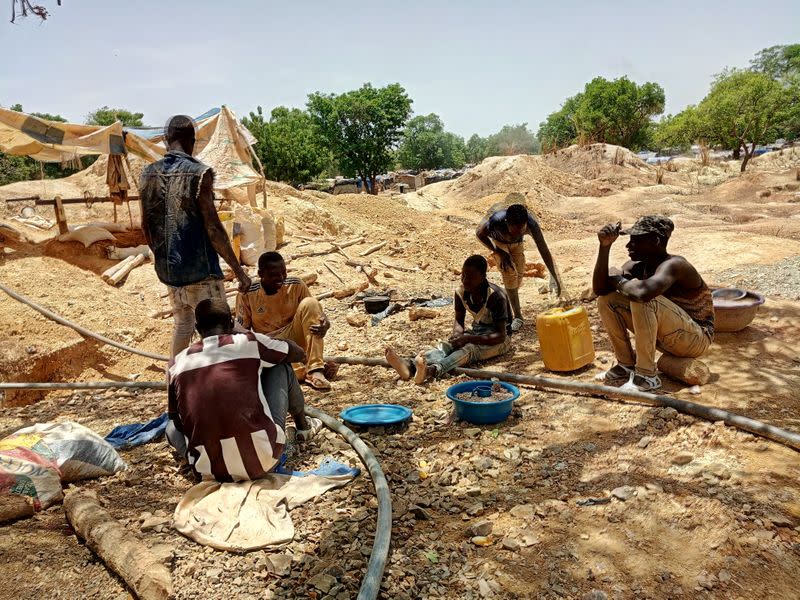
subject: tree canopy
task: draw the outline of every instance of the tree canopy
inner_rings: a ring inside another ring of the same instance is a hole
[[[271,111],[270,120],[266,120],[260,105],[255,113],[250,111],[249,117],[242,118],[242,122],[258,140],[255,150],[261,161],[266,175],[269,179],[286,182],[294,185],[308,182],[319,176],[331,161],[331,156],[317,132],[310,116],[307,112],[295,108],[277,107]]]
[[[759,51],[751,61],[751,69],[758,72],[764,73],[774,79],[783,81],[795,76],[800,75],[800,44],[793,44],[789,45],[776,45]]]
[[[793,102],[792,91],[765,73],[746,70],[727,70],[717,77],[708,94],[696,107],[691,106],[677,115],[662,120],[655,137],[661,144],[680,146],[692,141],[716,145],[732,150],[736,158],[744,151],[741,167],[744,171],[757,146],[774,140],[792,117],[796,106]]]
[[[543,146],[549,148],[558,147],[581,141],[610,143],[636,149],[646,146],[651,128],[651,119],[664,111],[665,97],[663,88],[657,83],[649,82],[639,85],[625,77],[613,80],[597,77],[585,85],[583,92],[567,99],[561,109],[550,114],[540,126],[537,136]]]
[[[418,170],[446,168],[459,168],[464,165],[466,148],[463,138],[452,133],[445,131],[443,122],[437,114],[432,114],[416,116],[409,121],[404,131],[403,140],[398,150],[397,156],[400,165],[406,168]]]
[[[359,89],[337,95],[333,94],[314,93],[309,95],[307,108],[319,134],[328,144],[344,174],[350,176],[358,175],[367,183],[372,193],[377,193],[375,182],[377,175],[390,169],[394,162],[394,151],[402,137],[403,128],[411,112],[411,101],[403,87],[396,83],[377,89],[368,83]]]
[[[499,131],[484,138],[476,134],[470,137],[466,145],[466,160],[470,163],[477,163],[490,156],[505,156],[519,154],[537,154],[540,150],[539,141],[534,133],[528,129],[527,122],[515,125],[505,124]]]
[[[126,109],[118,108],[110,108],[106,105],[89,113],[86,118],[86,124],[93,125],[108,126],[119,120],[124,126],[133,127],[139,127],[143,126],[143,113],[133,112]]]

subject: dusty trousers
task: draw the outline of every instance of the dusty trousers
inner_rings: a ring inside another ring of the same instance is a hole
[[[655,352],[657,348],[675,356],[693,358],[701,356],[711,344],[711,339],[701,327],[686,312],[664,296],[659,296],[647,302],[636,302],[618,292],[614,292],[597,298],[599,313],[612,344],[617,360],[622,366],[635,367],[636,372],[649,376],[657,375]],[[631,343],[628,331],[633,331],[635,343],[635,353]]]
[[[309,328],[314,325],[318,325],[324,313],[320,302],[315,298],[307,297],[300,302],[291,322],[282,328],[269,334],[271,338],[291,340],[296,343],[304,349],[307,355],[307,364],[293,363],[293,368],[298,380],[303,381],[307,373],[317,370],[322,370],[324,366],[323,355],[324,342],[322,337],[313,334]]]

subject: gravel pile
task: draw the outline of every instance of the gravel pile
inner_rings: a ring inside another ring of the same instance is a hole
[[[771,265],[745,265],[722,271],[717,273],[717,281],[729,285],[759,292],[767,296],[777,296],[795,300],[800,299],[800,256],[793,256]]]

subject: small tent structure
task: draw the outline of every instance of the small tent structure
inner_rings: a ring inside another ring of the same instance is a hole
[[[124,189],[135,190],[138,178],[130,167],[121,170],[121,174],[112,172],[120,169],[121,162],[130,155],[134,155],[149,163],[157,161],[166,153],[163,128],[124,128],[120,122],[105,127],[55,122],[18,112],[0,108],[0,151],[16,156],[29,156],[39,161],[66,163],[84,156],[108,155],[106,181],[113,188],[114,180],[121,181]],[[219,191],[240,187],[254,186],[264,178],[257,158],[251,147],[256,141],[252,135],[237,119],[229,108],[224,106],[210,110],[194,120],[197,128],[196,158],[215,168],[215,189]],[[72,177],[75,183],[98,178],[99,169],[91,167]],[[43,197],[58,188],[57,180],[48,180],[42,184]],[[3,187],[1,197],[10,198],[14,183]],[[24,189],[30,194],[33,182],[25,182]]]

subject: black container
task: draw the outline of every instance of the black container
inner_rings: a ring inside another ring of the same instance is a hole
[[[390,298],[387,296],[371,296],[364,298],[364,304],[366,312],[373,314],[379,313],[387,308],[390,303]]]

